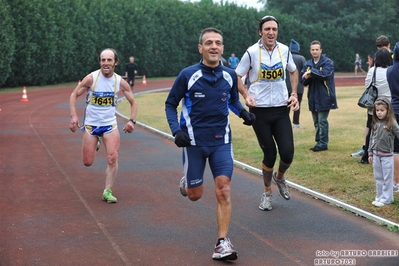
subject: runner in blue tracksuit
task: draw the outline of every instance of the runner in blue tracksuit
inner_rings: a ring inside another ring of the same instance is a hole
[[[174,136],[178,130],[182,130],[190,136],[192,146],[216,146],[231,143],[231,133],[229,123],[229,106],[238,116],[243,107],[239,100],[237,88],[237,79],[234,70],[225,67],[221,64],[214,68],[206,66],[201,59],[201,62],[185,69],[179,74],[171,90],[166,102],[166,113],[171,130]],[[181,99],[183,99],[181,116],[179,124],[176,114],[176,108],[179,104]]]
[[[223,66],[220,62],[220,58],[223,52],[223,41],[222,32],[214,28],[206,28],[201,33],[198,48],[203,57],[201,62],[182,70],[178,76],[166,100],[165,109],[168,122],[172,133],[175,137],[175,142],[178,147],[183,147],[183,156],[184,176],[180,182],[180,191],[183,196],[187,196],[190,200],[195,201],[201,198],[203,194],[203,178],[206,162],[208,160],[215,182],[215,192],[218,203],[217,207],[218,239],[212,258],[222,260],[237,260],[237,252],[233,249],[230,241],[227,236],[231,214],[231,208],[230,183],[233,170],[233,152],[231,140],[231,132],[229,120],[229,108],[244,120],[244,124],[252,125],[256,117],[244,109],[239,100],[237,84],[238,80],[234,70]],[[182,109],[180,123],[177,116],[177,108],[182,99]]]

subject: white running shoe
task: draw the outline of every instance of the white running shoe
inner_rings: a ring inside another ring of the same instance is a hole
[[[259,206],[259,209],[264,211],[268,211],[272,210],[272,205],[271,203],[272,199],[272,195],[270,191],[262,193],[261,202]]]
[[[98,140],[96,150],[97,151],[100,149],[102,141],[102,137],[98,137]]]
[[[185,176],[183,176],[180,181],[180,190],[181,194],[185,197],[187,196],[186,185],[186,181]]]
[[[233,246],[228,238],[224,238],[220,243],[219,245],[215,246],[213,255],[212,256],[213,259],[216,260],[236,260],[237,258],[237,251],[233,250],[232,248]]]
[[[277,172],[274,172],[272,176],[272,178],[274,182],[277,186],[279,190],[279,194],[283,199],[288,200],[290,199],[290,193],[287,185],[286,184],[286,178],[284,177],[281,179],[277,179]]]
[[[362,157],[364,154],[365,150],[362,148],[361,148],[356,152],[351,154],[351,157]]]

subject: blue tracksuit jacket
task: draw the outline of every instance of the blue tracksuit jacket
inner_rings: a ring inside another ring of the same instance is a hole
[[[188,133],[191,139],[191,145],[200,146],[213,146],[231,143],[231,134],[229,118],[229,108],[239,116],[239,112],[244,109],[239,99],[236,74],[234,70],[221,65],[215,68],[210,68],[201,62],[184,69],[180,72],[171,89],[165,103],[165,109],[166,115],[171,131],[174,136],[178,129]],[[182,110],[180,120],[178,122],[177,113],[177,108],[182,99]]]
[[[309,86],[308,89],[308,100],[309,110],[318,112],[325,111],[338,108],[337,103],[335,87],[334,76],[334,66],[333,61],[323,54],[322,54],[319,61],[316,66],[312,59],[308,60],[302,70],[300,75],[301,79],[301,83],[305,86]],[[312,77],[308,79],[304,80],[302,79],[303,73],[310,69]]]

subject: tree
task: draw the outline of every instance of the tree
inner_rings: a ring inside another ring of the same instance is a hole
[[[353,60],[355,53],[362,54],[365,61],[367,54],[374,53],[375,49],[375,39],[382,34],[396,36],[392,33],[398,29],[393,29],[396,22],[393,21],[397,14],[397,6],[395,0],[389,0],[381,2],[376,0],[355,0],[351,1],[339,0],[334,1],[326,0],[313,1],[311,0],[304,0],[299,2],[294,0],[279,1],[273,0],[268,0],[266,5],[269,10],[282,14],[286,14],[301,22],[300,34],[306,36],[308,43],[313,39],[319,39],[323,44],[330,57],[334,59],[337,68],[342,71],[351,69]],[[393,23],[386,23],[390,21]]]
[[[234,53],[241,58],[247,48],[259,39],[257,31],[259,19],[266,14],[251,8],[244,8],[223,0],[216,4],[209,0],[204,0],[193,3],[187,1],[169,0],[0,0],[0,14],[2,18],[0,30],[0,46],[3,52],[0,56],[1,64],[0,86],[43,85],[78,80],[99,67],[97,59],[101,50],[110,47],[118,52],[121,64],[115,69],[118,74],[125,74],[124,65],[130,55],[134,55],[139,66],[139,73],[149,77],[177,75],[182,68],[199,61],[201,57],[197,48],[200,31],[207,27],[215,27],[223,31],[225,56]],[[399,35],[396,19],[399,15],[399,8],[394,0],[379,2],[375,0],[332,1],[328,0],[313,1],[309,0],[295,1],[259,0],[265,4],[267,13],[276,16],[280,23],[279,41],[288,45],[292,37],[301,44],[301,52],[309,59],[309,43],[316,39],[322,42],[324,53],[334,60],[336,71],[352,71],[355,52],[359,53],[366,61],[366,55],[375,53],[375,39],[383,34],[391,38],[394,47],[394,37]]]
[[[10,7],[6,0],[0,0],[0,17],[2,18],[0,22],[0,49],[3,53],[0,53],[0,74],[1,72],[0,79],[0,86],[4,84],[9,75],[12,71],[11,64],[15,51],[16,42],[15,35],[15,30],[12,24],[13,17],[10,14]]]

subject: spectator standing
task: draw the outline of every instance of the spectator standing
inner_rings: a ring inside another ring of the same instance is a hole
[[[369,55],[368,56],[367,63],[368,67],[368,71],[372,66],[373,62],[373,58]]]
[[[293,131],[289,115],[290,107],[296,112],[299,108],[297,92],[298,82],[298,73],[292,56],[287,46],[277,41],[279,30],[279,22],[274,16],[263,16],[258,25],[258,33],[260,37],[259,41],[249,47],[243,56],[236,70],[239,80],[248,73],[248,77],[251,84],[247,90],[241,82],[239,82],[239,90],[245,100],[247,106],[250,107],[250,112],[256,114],[256,119],[253,125],[253,129],[257,137],[259,145],[263,152],[262,169],[264,188],[259,209],[263,211],[268,211],[272,210],[272,194],[271,183],[273,178],[278,187],[279,195],[286,200],[290,200],[290,195],[286,180],[285,174],[293,161],[294,153]],[[289,96],[285,80],[286,78],[286,69],[288,69],[291,80],[292,93]],[[277,147],[280,157],[279,166],[275,173],[274,168],[277,157]]]
[[[333,61],[324,54],[322,54],[322,47],[319,41],[316,40],[311,42],[310,47],[310,52],[313,58],[307,61],[301,73],[302,83],[304,86],[308,86],[308,101],[309,109],[312,113],[312,116],[316,132],[315,137],[316,145],[312,148],[310,150],[317,152],[328,150],[329,138],[329,126],[328,117],[331,109],[338,109],[335,89],[334,74],[334,66]]]
[[[359,163],[368,164],[367,153],[365,156],[366,144],[367,140],[366,139],[369,135],[369,126],[371,122],[371,117],[369,117],[367,122],[366,125],[363,136],[363,146],[356,152],[351,154],[352,157],[363,157],[359,162]],[[375,43],[376,45],[377,51],[380,49],[384,48],[388,50],[391,53],[391,57],[393,58],[393,54],[391,50],[390,49],[390,42],[388,37],[384,35],[382,35],[377,38]],[[374,63],[376,55],[376,54],[375,52],[373,56],[371,59],[371,63],[369,63],[370,68],[369,69],[376,63]],[[399,165],[399,158],[399,156],[397,160],[398,160],[397,164]],[[398,178],[399,176],[399,168],[398,170]],[[391,61],[390,65],[392,65],[392,60]],[[399,151],[399,145],[398,147],[398,153]]]
[[[78,97],[85,93],[87,106],[85,109],[85,114],[83,124],[81,128],[83,132],[82,150],[83,162],[85,166],[91,166],[94,162],[98,140],[101,137],[103,141],[107,156],[107,162],[105,186],[102,199],[110,203],[116,203],[117,199],[112,193],[111,189],[115,181],[118,170],[118,152],[120,145],[120,134],[117,128],[116,110],[117,94],[121,90],[131,106],[130,119],[123,128],[124,132],[132,133],[134,129],[135,119],[137,112],[137,104],[128,84],[125,80],[114,72],[115,67],[119,62],[118,56],[115,50],[108,48],[101,52],[99,58],[100,69],[89,74],[77,86],[71,94],[70,99],[70,110],[71,118],[69,127],[73,133],[80,125],[76,110],[76,102]]]
[[[387,69],[387,79],[391,93],[393,110],[397,121],[399,121],[399,42],[397,42],[395,46],[393,51],[394,55],[393,60],[393,65]],[[395,137],[394,146],[394,192],[399,192],[399,139]]]
[[[395,118],[390,101],[386,98],[378,98],[375,102],[373,109],[372,121],[370,129],[371,131],[370,138],[370,142],[368,150],[368,162],[373,164],[374,177],[376,181],[376,197],[372,204],[377,207],[381,207],[392,203],[394,199],[393,194],[393,184],[394,164],[393,153],[395,136],[399,138],[399,126]]]
[[[129,59],[129,63],[126,64],[125,71],[125,76],[127,77],[127,81],[130,86],[132,92],[135,84],[135,77],[138,72],[138,67],[136,63],[135,62],[135,58],[132,56],[130,56]]]
[[[377,37],[376,42],[377,52],[380,49],[384,48],[388,50],[391,54],[391,55],[393,59],[393,54],[391,50],[391,46],[390,41],[388,37],[384,35],[380,35],[382,36]],[[376,52],[373,57],[373,61],[375,60],[376,54]],[[373,63],[374,65],[374,62]]]
[[[239,62],[239,58],[236,57],[234,53],[233,52],[229,58],[228,57],[228,62],[231,68],[234,69],[236,68]]]
[[[184,69],[180,72],[171,89],[165,103],[166,116],[172,133],[175,137],[175,143],[178,147],[182,147],[184,175],[180,182],[180,191],[183,196],[187,196],[192,201],[197,201],[202,197],[204,189],[203,182],[203,175],[207,159],[214,178],[217,207],[218,238],[212,258],[218,260],[237,260],[237,251],[233,249],[230,241],[227,237],[231,214],[231,191],[230,186],[233,169],[233,155],[229,117],[229,108],[244,120],[244,124],[251,125],[255,119],[254,115],[245,110],[239,100],[237,85],[238,81],[236,73],[231,69],[222,65],[220,59],[224,49],[222,32],[214,28],[207,28],[201,31],[198,47],[199,51],[203,58],[199,63]],[[179,124],[177,116],[177,108],[182,99],[182,111]]]
[[[387,70],[391,63],[391,56],[389,50],[382,48],[377,51],[375,58],[374,65],[368,72],[365,81],[365,89],[369,86],[373,80],[374,72],[375,70],[375,85],[378,90],[378,96],[386,98],[391,100],[391,94],[389,86],[387,79]],[[367,120],[366,125],[367,129],[367,135],[365,139],[365,151],[359,163],[364,164],[368,164],[368,150],[370,134],[370,129],[372,121],[372,108],[367,110]]]
[[[304,56],[303,56],[299,53],[300,49],[300,44],[296,41],[293,39],[291,39],[290,46],[290,50],[297,69],[298,77],[298,81],[300,78],[300,73],[306,62],[306,60]],[[300,113],[301,109],[300,108],[303,96],[304,90],[304,86],[300,83],[299,82],[297,92],[298,97],[299,109],[298,110],[293,112],[293,128],[302,128],[300,124]],[[287,69],[286,74],[286,85],[288,90],[289,96],[292,92],[292,90],[289,72]]]

